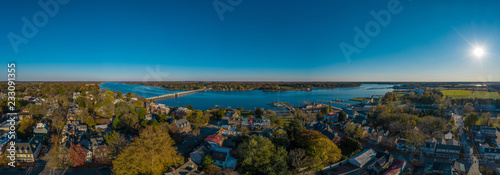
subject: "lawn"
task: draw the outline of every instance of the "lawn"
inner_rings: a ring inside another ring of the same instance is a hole
[[[351,101],[363,101],[367,98],[360,97],[355,98],[349,100]]]
[[[452,99],[471,98],[481,98],[485,99],[489,98],[496,99],[500,99],[500,95],[496,92],[478,91],[460,90],[444,90],[440,92],[442,92],[444,96],[448,96],[454,98]]]
[[[282,119],[283,123],[283,124],[287,125],[290,124],[293,119]]]

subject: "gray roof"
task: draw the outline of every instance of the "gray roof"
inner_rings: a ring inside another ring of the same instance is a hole
[[[438,141],[434,138],[428,138],[430,139],[426,139],[425,142],[430,143],[435,143]]]
[[[500,153],[500,148],[485,148],[485,151],[483,152],[488,153]]]
[[[185,119],[181,119],[176,121],[175,125],[180,129],[187,127],[189,125],[190,125],[189,121],[188,121]]]
[[[212,156],[213,160],[216,160],[221,162],[225,162],[227,157],[227,155],[228,153],[217,151],[213,151]]]
[[[15,146],[15,150],[20,154],[33,154],[37,147],[41,145],[41,140],[37,138],[33,138],[28,142],[20,143],[16,143]]]

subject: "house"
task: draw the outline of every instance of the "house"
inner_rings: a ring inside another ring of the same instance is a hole
[[[34,132],[35,136],[43,136],[41,137],[48,135],[48,128],[49,130],[48,126],[47,126],[43,123],[37,123],[36,127],[34,127],[33,134]]]
[[[429,175],[465,175],[467,172],[464,165],[463,164],[456,161],[455,161],[451,163],[446,163],[438,162],[427,164],[426,165],[424,169],[424,174]]]
[[[162,114],[168,114],[170,112],[170,108],[165,106],[161,106],[159,110],[159,113]]]
[[[176,169],[172,169],[172,172],[165,173],[165,175],[201,175],[206,174],[202,171],[199,171],[198,169],[198,165],[195,163],[190,159],[187,162],[178,168]]]
[[[269,127],[271,123],[269,118],[255,118],[254,121],[254,127],[259,128],[265,128]]]
[[[77,125],[76,128],[78,132],[87,133],[87,125]]]
[[[208,154],[212,151],[208,148],[212,146],[211,145],[205,142],[199,147],[192,152],[190,154],[190,158],[193,162],[197,164],[201,164],[201,160],[202,161],[205,154]]]
[[[209,135],[206,139],[205,137],[205,141],[211,143],[212,145],[212,143],[217,145],[217,146],[221,147],[223,142],[223,137],[221,135],[217,135],[213,134],[215,135]]]
[[[402,152],[406,152],[407,148],[406,150],[407,139],[398,139],[396,142],[396,149],[402,151]]]
[[[381,174],[386,170],[392,165],[394,159],[392,155],[387,151],[382,153],[377,153],[375,160],[369,167],[369,169],[372,173],[373,174],[377,174],[377,175]]]
[[[396,142],[396,149],[397,149],[403,152],[413,152],[415,151],[415,147],[414,146],[409,144],[407,139],[398,139]]]
[[[496,138],[496,133],[497,129],[493,127],[481,126],[480,128],[480,132],[484,134],[486,137],[495,138]]]
[[[354,118],[360,114],[356,111],[348,109],[343,109],[343,110],[346,114],[348,119],[349,118]]]
[[[152,114],[151,113],[147,113],[149,114],[146,114],[144,120],[148,121],[152,121],[154,118]]]
[[[438,142],[436,146],[436,156],[438,157],[453,158],[458,159],[460,155],[460,144],[455,140],[453,139],[449,140],[445,140],[444,138],[439,141]]]
[[[212,159],[214,160],[214,164],[220,167],[225,168],[225,164],[227,160],[229,154],[225,152],[215,151],[213,151],[212,154]]]
[[[444,139],[447,140],[453,139],[453,132],[452,134],[451,130],[447,131],[444,135]]]
[[[242,118],[241,122],[241,126],[244,127],[248,127],[249,126],[248,119],[249,118],[245,117],[243,118]]]
[[[374,159],[375,159],[377,153],[372,149],[370,148],[371,149],[367,149],[348,159],[350,163],[357,167],[361,168],[362,167]]]
[[[407,164],[405,160],[394,159],[391,166],[381,175],[398,175],[404,172],[405,169]]]
[[[428,156],[433,156],[435,155],[435,151],[437,143],[437,140],[434,138],[429,138],[424,141],[423,145],[420,146],[419,149],[421,153],[422,154]]]
[[[363,128],[364,132],[366,132],[366,134],[370,134],[376,131],[371,127],[367,126],[366,126],[364,127]]]
[[[170,127],[173,131],[171,132],[180,133],[187,133],[191,131],[191,126],[189,122],[185,119],[182,119],[178,120],[173,120],[173,122],[170,126],[172,127]]]
[[[378,132],[374,132],[368,135],[368,142],[373,145],[377,145],[377,144],[381,143],[384,136],[381,133],[380,135],[380,131]]]
[[[324,114],[323,120],[327,121],[325,120],[327,120],[331,122],[335,122],[334,123],[339,121],[339,113],[337,112],[332,112],[334,111],[330,112],[326,114]]]
[[[101,136],[97,136],[99,137],[94,137],[90,139],[90,148],[92,149],[93,155],[92,153],[92,158],[95,160],[104,160],[108,159],[108,155],[109,151],[107,145],[105,145],[105,141],[103,137]]]
[[[500,160],[500,148],[494,147],[484,148],[484,146],[482,150],[481,150],[483,153],[484,158],[491,160]]]
[[[2,155],[7,147],[7,144],[9,144],[11,140],[15,139],[13,138],[9,138],[7,133],[3,133],[0,137],[0,155]]]
[[[83,139],[78,143],[84,148],[85,148],[87,154],[85,158],[85,163],[91,163],[92,161],[92,156],[93,158],[92,152],[93,154],[91,145],[87,139]]]
[[[176,110],[175,111],[176,116],[183,116],[189,113],[191,110],[184,107],[180,107]]]
[[[237,114],[238,113],[234,113],[231,115],[230,113],[229,116],[227,112],[226,111],[226,116],[228,116],[228,124],[232,126],[233,127],[238,127],[242,125],[242,117]]]
[[[234,135],[237,134],[236,129],[235,127],[231,127],[230,125],[222,125],[222,128],[224,128],[223,132],[222,130],[222,135],[226,137],[230,135]]]
[[[24,162],[35,162],[35,161],[39,154],[42,147],[42,141],[40,138],[36,137],[33,137],[29,142],[17,143],[15,145],[16,155],[16,160]]]
[[[358,123],[362,125],[366,124],[367,118],[366,116],[359,115],[351,120],[353,120],[353,122]]]
[[[480,131],[479,131],[475,134],[474,141],[478,142],[483,143],[485,142],[486,136]]]
[[[495,105],[478,105],[478,111],[481,112],[499,112],[499,111],[496,107]]]
[[[108,127],[108,125],[103,124],[101,125],[95,125],[95,129],[98,130],[106,130]]]

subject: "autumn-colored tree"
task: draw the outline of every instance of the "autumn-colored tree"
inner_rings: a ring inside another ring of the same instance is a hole
[[[311,162],[311,158],[307,155],[304,149],[297,148],[290,151],[288,156],[289,164],[290,162],[292,172],[297,173],[299,173],[304,170],[309,166]]]
[[[320,169],[326,165],[334,163],[340,160],[341,156],[342,156],[341,151],[332,141],[325,136],[319,132],[314,130],[302,129],[296,137],[296,145],[297,147],[305,149],[307,155],[313,158],[314,160],[312,163],[311,168],[316,169]]]
[[[130,146],[121,152],[118,156],[118,158],[113,161],[114,172],[119,175],[149,174],[157,175],[162,174],[169,168],[183,163],[184,158],[179,154],[173,146],[174,142],[169,135],[166,127],[162,125],[149,125],[140,132],[140,137],[134,139]]]
[[[32,136],[33,132],[33,127],[35,123],[35,120],[32,118],[24,118],[21,122],[20,126],[17,133],[18,133],[18,137],[22,139],[27,139],[27,138]]]
[[[85,161],[85,157],[87,156],[86,149],[81,146],[82,145],[76,144],[72,144],[69,150],[69,158],[72,163],[74,167],[82,166],[83,165]]]
[[[219,167],[213,164],[209,164],[211,165],[207,165],[204,169],[204,172],[210,175],[217,175],[222,174],[222,168]]]

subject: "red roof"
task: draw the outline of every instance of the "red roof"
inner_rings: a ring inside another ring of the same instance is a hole
[[[397,159],[394,159],[392,164],[390,168],[382,174],[385,175],[392,175],[399,174],[403,169],[404,171],[404,169],[406,165],[406,161]]]
[[[324,115],[328,116],[332,116],[337,115],[339,114],[336,112],[331,112]]]
[[[222,141],[223,137],[221,135],[217,135],[213,134],[215,135],[210,135],[204,140],[208,142],[208,141],[216,143],[220,146],[222,145]]]

